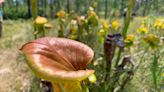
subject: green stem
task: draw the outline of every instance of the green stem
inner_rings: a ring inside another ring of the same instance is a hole
[[[154,55],[152,65],[152,72],[153,82],[156,90],[158,90],[157,83],[157,78],[158,64],[158,59],[157,52],[155,50]]]
[[[58,32],[58,37],[64,37],[64,28],[62,23],[60,23],[60,30]]]
[[[78,26],[78,40],[80,41],[84,41],[83,36],[83,32],[82,34],[83,30],[83,27],[79,25]]]
[[[107,68],[107,64],[105,60],[103,60],[103,67],[104,75],[102,80],[103,80],[104,83],[106,78],[107,73],[106,68]],[[105,57],[106,56],[102,57],[105,58]]]
[[[123,37],[125,37],[127,33],[130,22],[132,10],[135,3],[135,0],[129,0],[128,5],[127,15],[124,21],[124,24],[126,25],[124,25],[122,33]],[[115,62],[115,66],[116,68],[118,64],[121,56],[121,50],[120,48],[117,55],[116,64]]]
[[[130,22],[132,12],[134,4],[135,4],[135,0],[129,0],[128,3],[128,7],[127,14],[125,15],[127,15],[124,21],[124,25],[125,24],[123,28],[122,35],[125,37],[128,30],[128,29]]]
[[[36,38],[37,40],[37,34],[34,34],[37,29],[35,24],[34,26],[34,30],[33,28],[34,32],[33,35],[35,40]]]
[[[121,49],[119,47],[119,49],[116,60],[115,67],[116,68],[118,64],[121,57]]]
[[[37,26],[39,28],[37,29],[39,32],[40,33],[36,34],[38,38],[45,37],[45,30],[43,25]]]

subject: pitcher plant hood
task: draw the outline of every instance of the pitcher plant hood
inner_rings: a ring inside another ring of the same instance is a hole
[[[87,70],[86,68],[93,58],[94,54],[92,49],[86,45],[82,43],[72,40],[64,38],[48,37],[44,37],[46,38],[42,38],[29,42],[22,46],[22,48],[20,49],[24,54],[26,59],[29,66],[36,75],[41,78],[48,80],[52,82],[66,82],[81,81],[85,79],[90,75],[94,73],[94,70]]]

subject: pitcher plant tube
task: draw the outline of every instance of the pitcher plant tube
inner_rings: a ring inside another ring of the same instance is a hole
[[[91,48],[84,44],[76,41],[64,38],[49,37],[45,37],[45,38],[36,39],[36,40],[29,42],[22,46],[22,48],[20,49],[24,54],[27,61],[27,63],[34,73],[39,77],[49,81],[52,83],[54,92],[83,92],[82,84],[83,86],[90,75],[92,76],[94,72],[94,70],[89,70],[87,69],[87,65],[92,61],[94,54],[93,50]]]

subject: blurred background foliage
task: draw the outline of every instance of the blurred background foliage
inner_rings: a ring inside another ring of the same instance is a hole
[[[128,0],[36,0],[37,2],[37,11],[38,15],[48,17],[55,17],[56,12],[62,9],[63,10],[67,11],[68,13],[73,11],[79,14],[86,14],[87,11],[90,6],[91,6],[96,9],[95,10],[98,15],[102,17],[107,17],[114,14],[115,11],[115,13],[120,12],[120,15],[123,16],[125,11],[126,11],[126,7]],[[20,18],[27,19],[32,17],[31,10],[32,12],[31,5],[31,1],[35,1],[33,0],[5,0],[5,2],[2,6],[3,11],[4,15],[4,19],[16,19]],[[164,1],[162,0],[136,0],[136,4],[134,10],[135,14],[142,16],[149,15],[149,14],[162,15],[160,16],[164,15],[164,5],[163,7]]]

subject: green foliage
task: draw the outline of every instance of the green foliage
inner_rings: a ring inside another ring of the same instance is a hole
[[[12,6],[5,6],[4,11],[3,10],[4,16],[3,14],[5,20],[6,19],[12,19],[25,18],[26,20],[27,16],[27,7],[22,6],[18,7],[18,11],[17,12],[15,8],[12,8]]]
[[[34,76],[31,84],[30,91],[31,92],[41,92],[41,88],[40,90],[41,87],[40,86],[40,78],[35,77]]]
[[[45,3],[44,0],[32,0],[30,4],[28,6],[27,1],[28,0],[10,0],[6,0],[5,4],[2,6],[4,11],[4,18],[7,19],[28,18],[28,16],[27,16],[29,12],[28,9],[29,8],[35,5],[36,8],[30,10],[33,15],[35,16],[40,15],[49,17],[53,17],[51,16],[56,14],[53,14],[61,9],[68,11],[67,5],[69,4],[70,10],[70,12],[74,11],[79,14],[86,14],[87,11],[90,6],[92,6],[95,10],[96,13],[101,17],[103,17],[106,13],[104,12],[107,12],[107,15],[106,15],[108,18],[116,14],[115,13],[115,12],[119,12],[121,17],[122,16],[123,16],[127,9],[127,7],[128,1],[126,0],[125,1],[119,0],[118,1],[112,0],[88,0],[90,1],[78,0],[79,1],[73,0],[69,1],[69,3],[65,2],[65,0],[60,0],[60,5],[58,5],[58,0],[54,1],[52,0],[51,2]],[[136,0],[136,4],[134,8],[134,12],[138,15],[147,15],[152,14],[159,15],[163,15],[163,4],[164,4],[162,0],[141,0],[141,2],[137,1]],[[107,5],[106,2],[106,1],[108,1]],[[35,10],[35,14],[33,14],[34,12]],[[16,2],[16,1],[17,1],[17,5]],[[33,3],[34,1],[34,5]]]

